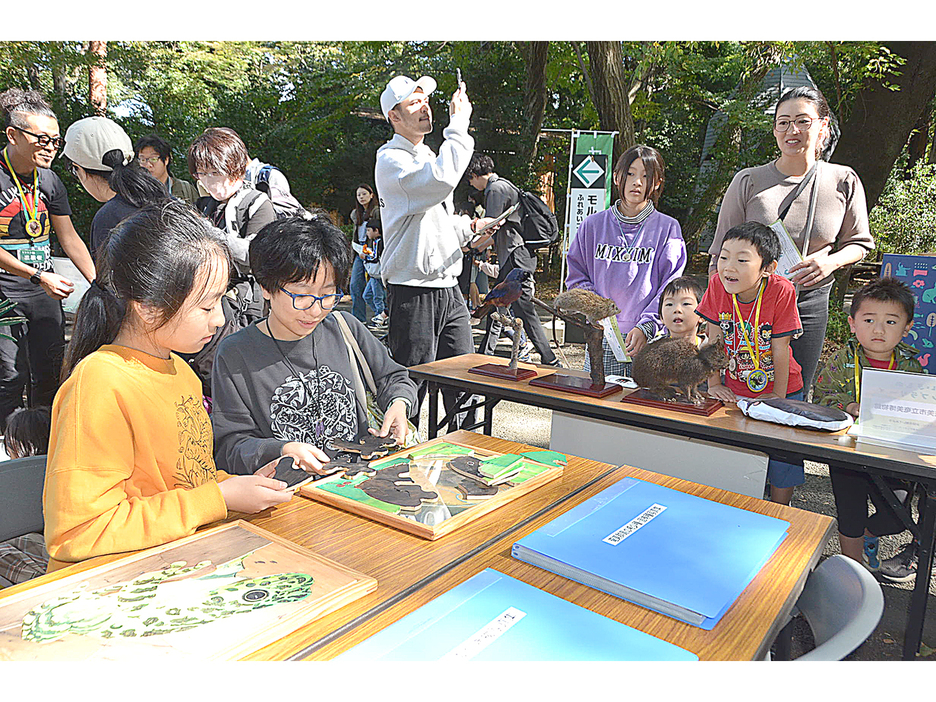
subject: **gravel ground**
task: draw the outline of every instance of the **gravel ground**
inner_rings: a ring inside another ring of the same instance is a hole
[[[913,582],[905,583],[882,583],[885,600],[885,609],[879,625],[867,641],[846,659],[863,661],[900,660]],[[541,447],[548,447],[552,411],[504,401],[494,411],[493,436]],[[826,465],[807,461],[805,465],[806,483],[795,491],[791,506],[835,517],[835,507]],[[936,610],[933,599],[936,594],[936,581],[930,581],[928,608],[930,613],[923,635],[922,657],[928,660],[936,660],[928,646],[936,647]],[[808,624],[799,616],[794,622],[793,641],[793,656],[797,656],[811,649],[814,644]],[[580,344],[567,344],[561,348],[560,358],[567,367],[582,369],[585,356],[584,346]],[[897,552],[908,539],[907,534],[881,538],[882,559]],[[838,540],[834,535],[825,548],[824,557],[839,553]],[[505,337],[498,343],[497,354],[508,358],[510,347]],[[424,403],[420,427],[426,427],[428,420],[428,403]],[[474,326],[475,341],[480,341],[483,326]],[[534,352],[532,361],[539,362],[539,354]]]

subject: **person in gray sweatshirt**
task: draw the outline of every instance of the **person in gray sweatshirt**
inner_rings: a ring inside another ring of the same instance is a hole
[[[388,345],[393,359],[407,367],[474,351],[468,309],[456,285],[463,265],[461,248],[473,238],[474,228],[487,222],[455,214],[453,191],[461,179],[473,153],[474,141],[468,134],[471,107],[462,82],[454,94],[449,107],[450,120],[438,156],[423,141],[433,128],[429,96],[437,87],[434,78],[423,76],[417,81],[401,75],[390,80],[381,97],[381,109],[396,134],[378,149],[375,170],[376,189],[379,194],[385,246],[381,262],[381,276],[387,289],[389,322]],[[418,421],[419,406],[426,393],[425,383],[420,383],[413,417]],[[448,411],[454,402],[453,394],[443,392],[443,400]],[[461,426],[473,423],[473,413],[466,413]]]
[[[416,388],[405,368],[392,360],[384,346],[352,315],[333,311],[349,284],[353,252],[343,233],[322,214],[279,219],[263,228],[249,244],[249,264],[265,299],[271,304],[269,316],[225,338],[218,347],[212,371],[212,420],[217,468],[233,474],[252,474],[257,468],[280,456],[292,456],[299,467],[317,473],[329,458],[323,451],[329,439],[356,440],[368,434],[367,410],[356,398],[351,354],[337,318],[340,314],[361,350],[375,381],[377,405],[385,412],[383,426],[374,433],[385,436],[392,433],[402,444],[407,428],[407,416],[416,402]]]

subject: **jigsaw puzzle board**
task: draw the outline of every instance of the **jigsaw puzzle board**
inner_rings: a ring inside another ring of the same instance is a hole
[[[235,660],[254,652],[314,620],[376,589],[377,581],[243,521],[236,521],[0,599],[0,660],[214,660]]]
[[[330,505],[380,522],[424,538],[434,540],[476,519],[561,476],[566,456],[557,452],[536,450],[520,454],[501,454],[438,438],[368,463],[366,469],[334,476],[300,487],[300,494]]]

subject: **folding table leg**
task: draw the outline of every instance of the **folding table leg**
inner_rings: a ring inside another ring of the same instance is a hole
[[[920,504],[920,546],[918,554],[918,566],[915,584],[912,594],[908,615],[903,652],[903,660],[915,660],[921,642],[930,581],[932,572],[934,537],[936,533],[936,509],[933,508],[932,499],[936,497],[936,490],[933,485],[925,485],[927,499]]]

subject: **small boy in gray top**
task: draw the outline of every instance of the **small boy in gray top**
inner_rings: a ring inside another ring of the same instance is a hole
[[[317,473],[329,459],[323,450],[328,439],[356,440],[368,433],[367,411],[355,399],[351,354],[332,311],[348,287],[353,254],[343,233],[323,216],[283,218],[264,227],[249,245],[249,264],[270,307],[269,316],[223,340],[219,345],[212,373],[212,420],[217,468],[233,474],[252,474],[259,467],[281,455],[293,457],[300,468]],[[407,427],[406,416],[416,401],[416,389],[405,368],[392,360],[384,346],[353,316],[338,312],[345,319],[373,374],[379,407],[386,413],[379,435],[393,434],[402,443]]]

